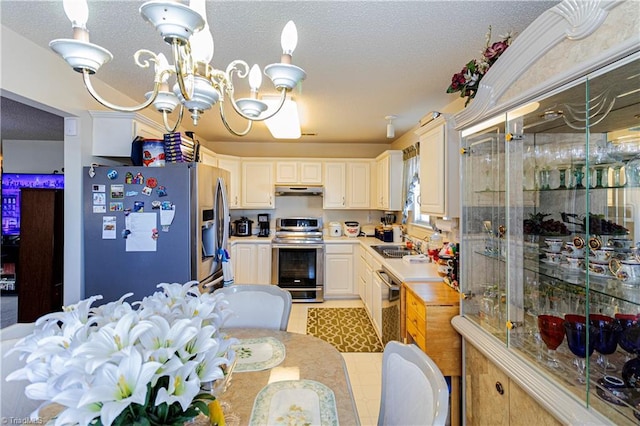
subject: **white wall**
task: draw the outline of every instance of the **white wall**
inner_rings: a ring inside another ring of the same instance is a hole
[[[64,304],[68,305],[76,302],[84,297],[82,219],[82,167],[96,161],[91,155],[92,135],[92,120],[87,111],[98,109],[97,105],[85,89],[78,74],[70,70],[67,64],[49,49],[36,45],[10,29],[0,25],[0,39],[2,52],[0,90],[1,95],[13,100],[65,117],[65,130],[70,119],[74,121],[78,131],[72,135],[66,132],[64,141],[65,201],[64,296]],[[97,91],[115,103],[134,105],[135,101],[96,79],[91,79]],[[5,158],[3,166],[9,165]]]
[[[56,170],[61,173],[64,166],[64,141],[47,141],[25,140],[2,140],[3,168],[3,172],[12,173],[51,173]]]

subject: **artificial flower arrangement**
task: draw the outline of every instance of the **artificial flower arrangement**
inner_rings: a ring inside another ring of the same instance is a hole
[[[220,327],[230,314],[223,294],[201,294],[195,280],[183,284],[158,284],[162,290],[131,304],[125,301],[132,293],[125,294],[120,300],[91,308],[92,304],[103,297],[93,296],[63,310],[43,316],[37,321],[34,333],[19,341],[12,351],[17,351],[25,361],[25,366],[8,375],[7,380],[29,380],[25,393],[31,399],[46,401],[40,407],[53,402],[61,405],[63,410],[54,419],[54,425],[180,425],[201,414],[208,415],[208,404],[216,398],[202,389],[224,377],[224,367],[231,364],[235,356],[230,346],[238,342],[220,333]]]
[[[513,37],[511,33],[500,37],[502,39],[491,44],[491,27],[490,25],[486,38],[486,46],[482,53],[481,60],[475,59],[470,60],[461,71],[453,75],[451,83],[446,92],[451,93],[460,92],[460,97],[467,97],[465,104],[465,108],[476,95],[481,80],[491,67],[506,50],[512,42]]]

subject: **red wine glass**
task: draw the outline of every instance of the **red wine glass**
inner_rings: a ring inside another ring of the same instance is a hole
[[[547,366],[558,369],[559,363],[555,356],[556,350],[564,340],[565,330],[563,326],[564,319],[551,315],[538,315],[538,327],[541,338],[547,347],[547,353],[548,357]]]

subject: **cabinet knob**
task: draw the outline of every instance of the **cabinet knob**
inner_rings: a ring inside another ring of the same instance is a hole
[[[497,381],[495,385],[496,391],[501,395],[505,394],[504,393],[504,389],[502,384],[500,383],[502,382]]]

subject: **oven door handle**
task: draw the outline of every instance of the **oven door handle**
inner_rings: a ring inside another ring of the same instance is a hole
[[[272,248],[285,249],[303,249],[308,248],[313,249],[324,248],[324,244],[309,244],[305,243],[295,244],[279,244],[281,243],[273,244],[272,242]]]

